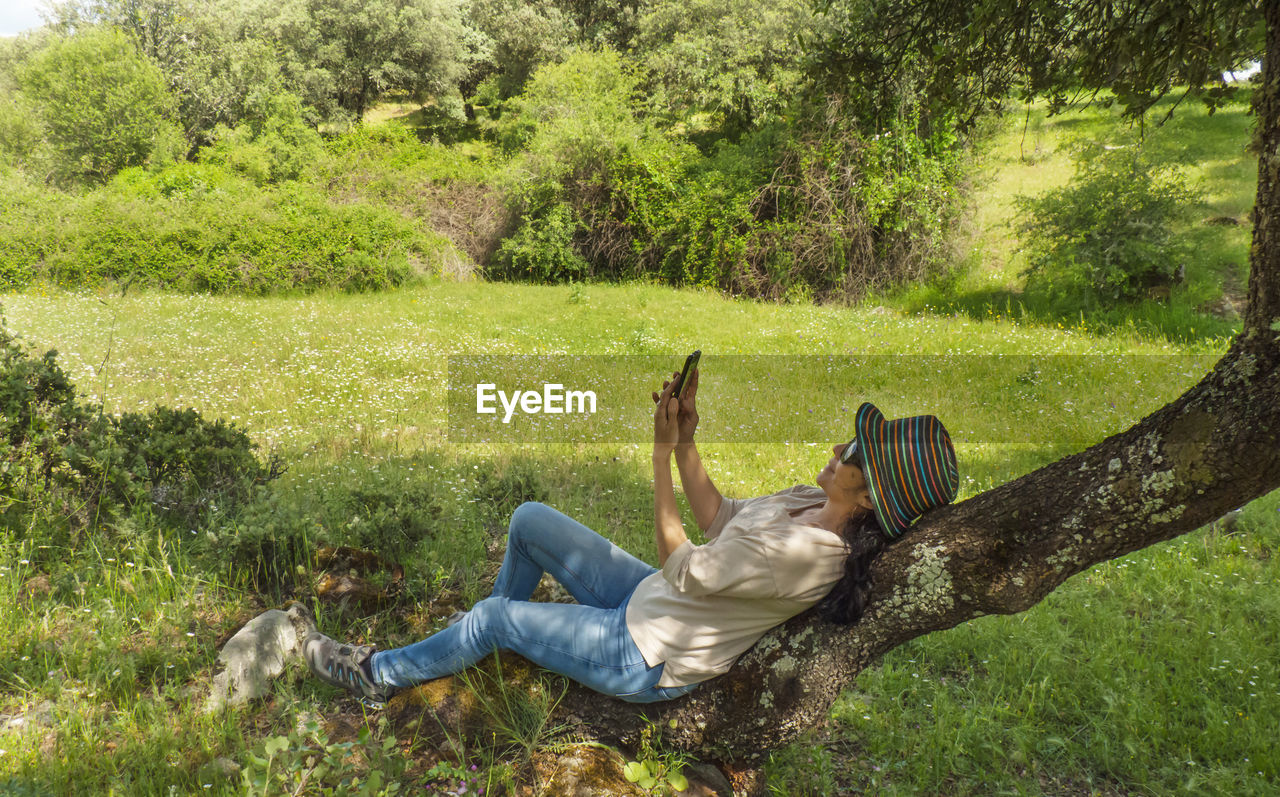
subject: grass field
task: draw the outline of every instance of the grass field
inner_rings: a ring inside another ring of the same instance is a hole
[[[1144,148],[1157,162],[1173,164],[1203,198],[1180,227],[1194,243],[1194,254],[1186,261],[1186,280],[1174,286],[1168,299],[1087,312],[1086,325],[1098,332],[1126,327],[1182,341],[1201,340],[1228,335],[1239,326],[1235,313],[1243,311],[1257,167],[1256,156],[1247,151],[1253,124],[1246,89],[1237,101],[1211,114],[1192,100],[1181,104],[1168,122],[1156,124],[1176,101],[1168,98],[1157,105],[1145,127],[1131,126],[1119,118],[1119,109],[1096,107],[1049,117],[1040,103],[1011,114],[983,143],[973,171],[970,231],[962,256],[963,268],[937,284],[909,289],[896,298],[895,305],[914,311],[960,312],[979,318],[1013,314],[1047,324],[1078,324],[1079,314],[1068,309],[1048,307],[1023,293],[1024,245],[1016,230],[1016,197],[1036,197],[1070,182],[1075,172],[1074,150],[1082,144]]]
[[[653,562],[650,468],[645,442],[472,444],[449,440],[445,402],[449,354],[666,355],[672,368],[695,346],[709,355],[783,355],[796,358],[764,391],[741,375],[703,369],[703,434],[723,440],[736,408],[784,419],[765,440],[704,445],[707,469],[725,493],[745,497],[812,480],[832,443],[850,437],[846,411],[869,398],[892,416],[936,411],[957,436],[963,499],[1119,430],[1192,384],[1225,348],[1232,322],[1197,329],[1152,307],[1131,326],[1017,313],[1015,245],[1000,225],[1008,197],[1052,179],[1053,154],[1014,162],[1012,130],[998,145],[989,181],[977,190],[980,259],[945,288],[922,289],[857,308],[763,305],[645,285],[526,286],[444,282],[376,294],[262,298],[67,292],[42,287],[1,297],[8,325],[41,351],[52,347],[81,392],[117,413],[166,403],[233,420],[291,465],[274,487],[275,503],[244,518],[215,518],[208,529],[165,532],[147,526],[120,528],[71,550],[42,549],[18,534],[0,540],[0,793],[244,794],[239,766],[251,771],[265,741],[336,710],[336,692],[293,670],[262,703],[209,716],[200,709],[219,643],[255,613],[313,588],[314,560],[298,559],[299,577],[290,589],[254,589],[241,569],[198,567],[189,538],[290,518],[311,526],[318,541],[366,541],[399,552],[407,577],[393,612],[341,614],[320,604],[322,629],[386,647],[414,640],[440,624],[441,615],[486,593],[495,565],[486,547],[501,531],[507,504],[490,500],[505,474],[524,474],[556,506]],[[842,695],[826,728],[772,756],[767,772],[777,794],[1273,794],[1280,789],[1280,672],[1277,667],[1280,493],[1247,505],[1232,526],[1210,527],[1078,574],[1035,608],[1016,616],[984,617],[896,648]],[[403,737],[394,746],[409,769],[387,771],[411,793],[452,783],[475,766],[469,793],[493,793],[522,776],[509,742],[468,748],[454,769],[427,769],[442,753]],[[1221,179],[1221,204],[1205,212],[1240,215],[1248,169],[1228,160],[1204,171]],[[807,375],[816,354],[840,358],[895,355],[851,380]],[[403,540],[380,539],[376,517],[430,509],[429,533]],[[1200,272],[1207,282],[1237,270],[1234,230],[1225,229],[1220,263]],[[1242,120],[1221,114],[1195,140]],[[388,734],[369,716],[375,743]],[[645,406],[644,396],[609,397]]]

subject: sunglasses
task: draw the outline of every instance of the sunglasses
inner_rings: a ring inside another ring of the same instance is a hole
[[[857,439],[855,438],[846,445],[840,454],[839,461],[843,464],[849,464],[855,462],[858,450]]]

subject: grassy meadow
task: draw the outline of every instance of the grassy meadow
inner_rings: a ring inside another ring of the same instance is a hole
[[[896,355],[894,379],[800,382],[781,373],[765,395],[706,366],[700,393],[704,433],[716,435],[718,401],[781,417],[775,439],[751,443],[711,442],[702,447],[707,469],[723,493],[745,497],[812,480],[834,444],[850,437],[847,412],[870,398],[890,416],[936,411],[956,436],[964,499],[1126,427],[1194,383],[1226,345],[1235,321],[1194,311],[1243,281],[1252,183],[1243,111],[1233,106],[1208,119],[1195,108],[1148,136],[1154,141],[1185,142],[1209,202],[1202,216],[1243,218],[1244,225],[1202,225],[1207,244],[1168,304],[1146,303],[1125,316],[1073,318],[1031,307],[1018,292],[1018,241],[1008,225],[1011,197],[1070,178],[1069,162],[1055,147],[1069,135],[1121,135],[1107,111],[1027,121],[997,132],[975,179],[973,224],[960,268],[950,279],[852,307],[763,304],[645,284],[546,286],[437,281],[373,293],[253,297],[110,290],[68,292],[42,284],[1,298],[7,325],[40,351],[51,349],[82,394],[116,413],[166,404],[233,421],[289,464],[265,505],[191,529],[162,531],[139,520],[70,550],[40,546],[20,536],[0,537],[0,793],[242,794],[268,739],[340,714],[347,732],[367,722],[372,740],[354,743],[407,792],[499,793],[530,781],[511,738],[441,752],[390,731],[295,666],[264,701],[209,716],[201,711],[218,646],[254,614],[295,597],[314,605],[326,633],[387,648],[420,638],[488,589],[507,513],[519,499],[537,496],[653,563],[650,452],[645,442],[481,444],[449,440],[445,402],[449,354],[665,355],[674,369],[693,347],[709,355]],[[841,695],[826,726],[772,756],[766,771],[776,794],[1274,794],[1280,787],[1280,702],[1279,493],[1245,506],[1238,518],[1092,568],[1019,616],[989,616],[902,645]],[[315,548],[322,543],[369,546],[405,564],[405,577],[389,611],[345,613],[317,600]],[[254,582],[241,561],[194,556],[272,526],[303,540],[277,583]],[[908,373],[906,355],[933,356],[955,388]],[[648,410],[645,395],[622,398]]]
[[[1178,104],[1174,115],[1162,124],[1158,123],[1177,101],[1171,97],[1156,105],[1142,128],[1121,121],[1119,109],[1096,107],[1049,117],[1042,102],[1012,112],[979,149],[972,172],[969,232],[958,255],[965,265],[941,281],[905,290],[895,297],[899,306],[914,311],[960,312],[976,318],[1014,315],[1049,325],[1079,325],[1081,307],[1055,306],[1023,293],[1024,245],[1016,230],[1017,197],[1036,197],[1072,181],[1078,149],[1087,144],[1113,148],[1142,148],[1158,162],[1173,165],[1201,195],[1179,228],[1194,243],[1194,256],[1187,259],[1185,281],[1174,285],[1167,300],[1086,311],[1085,324],[1096,331],[1134,328],[1151,335],[1189,342],[1230,335],[1243,309],[1257,168],[1256,157],[1247,151],[1253,124],[1246,89],[1240,99],[1211,114],[1193,100]]]

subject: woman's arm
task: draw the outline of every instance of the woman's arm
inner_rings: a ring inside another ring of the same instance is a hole
[[[677,421],[679,413],[679,402],[672,395],[674,384],[666,383],[660,396],[656,395],[655,426],[653,457],[654,478],[655,536],[660,566],[665,563],[672,552],[687,540],[676,504],[670,461],[679,436]]]
[[[661,454],[656,445],[653,457],[654,475],[655,537],[660,567],[665,564],[671,553],[688,539],[683,528],[675,500],[670,458],[670,451]]]
[[[699,526],[703,531],[707,530],[718,513],[723,497],[709,477],[702,463],[695,443],[691,442],[676,445],[675,457],[683,489]]]
[[[720,508],[722,496],[711,480],[702,464],[694,442],[694,436],[698,422],[696,399],[700,372],[695,368],[689,376],[689,384],[679,402],[679,410],[677,423],[679,432],[675,453],[682,486],[700,528],[705,531],[709,528]],[[663,395],[667,395],[671,382],[664,380]],[[656,403],[660,400],[656,391],[653,396]]]

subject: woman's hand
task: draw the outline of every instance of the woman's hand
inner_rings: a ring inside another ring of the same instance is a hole
[[[674,388],[674,381],[666,380],[661,394],[654,392],[653,397],[657,405],[655,411],[654,456],[669,456],[680,440],[679,415],[679,401],[672,395]],[[673,378],[679,376],[678,372],[673,374]]]
[[[689,376],[689,383],[684,393],[683,398],[679,399],[678,427],[679,433],[677,443],[681,445],[692,443],[699,419],[696,407],[696,395],[698,384],[698,369],[695,368]],[[664,394],[673,383],[673,380],[663,380]],[[655,403],[660,403],[659,393],[655,392],[651,395]],[[678,372],[672,376],[678,379]]]

